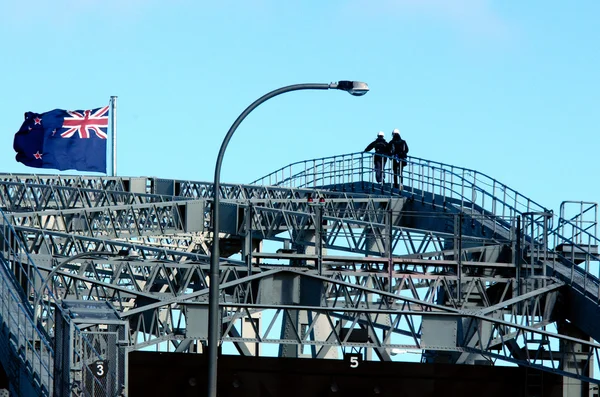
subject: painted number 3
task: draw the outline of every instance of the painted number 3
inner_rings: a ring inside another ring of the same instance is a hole
[[[107,362],[103,360],[100,360],[96,361],[92,364],[90,364],[90,368],[92,372],[96,378],[103,378],[106,374],[106,368]]]

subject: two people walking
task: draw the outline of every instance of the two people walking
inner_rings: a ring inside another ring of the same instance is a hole
[[[376,139],[367,146],[364,151],[367,152],[373,150],[379,155],[374,156],[374,165],[377,184],[384,182],[383,170],[387,161],[387,156],[391,156],[393,162],[392,166],[394,178],[394,188],[401,188],[403,181],[402,172],[407,163],[406,160],[409,149],[406,141],[401,138],[399,130],[397,128],[392,131],[392,138],[388,143],[385,139],[383,130],[379,132]]]

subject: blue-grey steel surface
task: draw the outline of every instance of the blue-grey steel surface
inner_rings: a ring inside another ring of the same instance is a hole
[[[338,348],[371,349],[380,360],[389,360],[392,349],[425,351],[424,360],[448,358],[457,363],[471,363],[481,359],[540,368],[578,380],[599,383],[599,375],[589,371],[598,359],[598,341],[600,292],[598,275],[589,273],[599,264],[596,203],[564,202],[559,216],[500,182],[476,171],[409,157],[402,191],[393,189],[388,168],[384,185],[373,182],[372,154],[357,153],[291,164],[250,185],[221,184],[219,191],[222,204],[233,207],[237,219],[222,228],[223,256],[242,252],[240,259],[219,258],[219,295],[223,324],[222,343],[232,343],[241,354],[255,354],[245,344],[280,343],[289,355],[311,345],[311,357],[322,358]],[[208,337],[203,319],[207,306],[213,188],[212,183],[148,178],[33,175],[0,175],[0,206],[3,218],[2,299],[0,314],[8,332],[1,362],[11,379],[11,390],[25,390],[26,384],[39,395],[51,393],[55,351],[55,318],[70,321],[60,308],[61,300],[78,299],[111,302],[130,329],[121,339],[131,349],[155,348],[182,352],[199,350]],[[42,292],[42,281],[61,260],[83,252],[102,251],[135,253],[121,258],[80,258],[55,272]],[[90,361],[91,335],[86,335],[74,325],[72,341],[77,362]],[[268,309],[274,314],[258,327],[251,321],[251,334],[241,328],[239,322]],[[87,365],[78,365],[68,387],[93,375]],[[561,323],[567,320],[579,327],[585,334],[570,333]],[[456,330],[456,340],[436,325],[441,322]],[[33,302],[40,299],[39,323],[35,325]],[[268,240],[280,247],[275,252],[260,248]],[[308,197],[324,200],[318,208],[308,202]]]

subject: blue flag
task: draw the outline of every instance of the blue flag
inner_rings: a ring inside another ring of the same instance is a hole
[[[16,160],[30,167],[55,169],[62,170],[73,169],[81,171],[92,171],[106,173],[106,150],[109,106],[97,109],[69,111],[58,109],[39,114],[31,112],[25,113],[25,120],[20,129],[15,135],[13,146],[17,153]]]

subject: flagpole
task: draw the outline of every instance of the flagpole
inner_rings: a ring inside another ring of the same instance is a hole
[[[111,110],[110,115],[111,113],[111,119],[112,141],[112,176],[116,176],[117,164],[117,159],[116,155],[117,147],[117,143],[116,139],[117,137],[116,114],[117,96],[111,96],[110,98]]]

